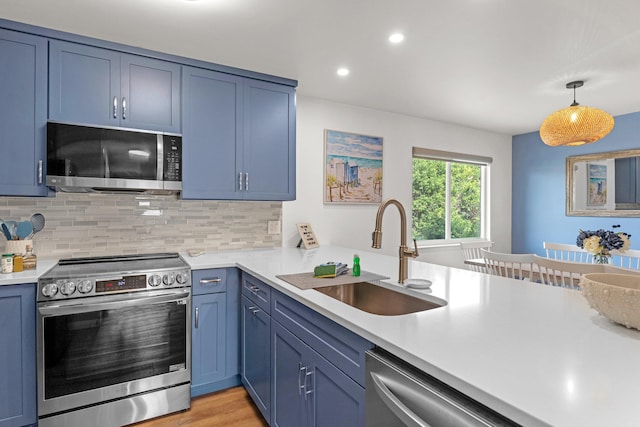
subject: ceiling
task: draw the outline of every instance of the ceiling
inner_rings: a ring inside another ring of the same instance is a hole
[[[585,80],[585,86],[577,90],[577,101],[617,115],[640,111],[640,0],[351,0],[55,0],[1,0],[0,17],[122,43],[298,80],[298,94],[418,117],[429,118],[510,135],[536,131],[547,114],[570,105],[574,94],[564,86],[568,81]],[[397,30],[405,34],[404,43],[392,45],[386,38]],[[336,69],[345,66],[352,72],[346,77],[337,76]]]

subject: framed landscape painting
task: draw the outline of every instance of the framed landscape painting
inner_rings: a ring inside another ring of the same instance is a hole
[[[607,202],[607,166],[600,164],[594,164],[588,163],[588,185],[587,206],[604,206]]]
[[[324,203],[380,203],[382,199],[383,178],[382,173],[382,156],[383,138],[332,130],[325,130],[324,138],[325,142],[324,195]]]

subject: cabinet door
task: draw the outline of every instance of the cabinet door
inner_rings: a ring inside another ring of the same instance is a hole
[[[309,379],[312,372],[308,371],[309,361],[305,359],[311,349],[277,322],[273,320],[272,325],[273,365],[273,402],[272,425],[279,427],[302,427],[308,424],[308,409],[310,400],[313,393]],[[339,422],[337,425],[348,425]]]
[[[365,427],[365,389],[344,373],[317,353],[311,349],[312,354],[308,370],[307,388],[313,389],[307,402],[309,421],[308,425],[312,427],[331,427],[339,425],[357,427]]]
[[[84,124],[117,126],[179,133],[181,129],[180,112],[180,65],[172,63],[74,43],[50,41],[50,62],[49,119]]]
[[[240,107],[243,79],[239,77],[195,68],[183,67],[183,115],[184,119],[183,130],[183,199],[241,199],[243,195],[238,174],[241,168],[242,111]]]
[[[125,127],[180,133],[181,129],[180,112],[180,76],[181,66],[173,63],[132,55],[122,54],[121,61],[120,119],[120,126]]]
[[[55,120],[86,124],[118,126],[121,109],[120,100],[120,53],[113,51],[78,44],[56,41],[51,41],[49,55],[49,118]]]
[[[241,364],[241,377],[245,387],[265,419],[270,423],[271,409],[271,348],[270,344],[271,320],[269,315],[259,308],[246,297],[242,296]]]
[[[247,80],[244,89],[244,120],[243,171],[245,178],[246,200],[295,200],[295,88],[261,81]]]
[[[29,425],[37,423],[36,400],[36,318],[35,284],[15,285],[0,286],[0,427],[9,427]]]
[[[192,323],[192,388],[203,384],[218,381],[224,378],[226,374],[226,293],[213,293],[211,294],[198,295],[193,297]]]
[[[4,101],[0,102],[0,145],[5,150],[0,157],[0,195],[11,196],[47,196],[47,188],[44,182],[46,136],[47,50],[47,43],[46,39],[0,29],[0,99]]]

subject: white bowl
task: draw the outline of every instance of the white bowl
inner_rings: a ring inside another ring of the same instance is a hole
[[[410,288],[421,289],[427,289],[431,287],[432,283],[430,280],[414,278],[410,278],[405,281],[405,286]]]
[[[640,329],[640,276],[623,274],[599,273],[591,273],[581,276],[580,285],[583,294],[591,307],[612,321],[623,325],[629,328]]]

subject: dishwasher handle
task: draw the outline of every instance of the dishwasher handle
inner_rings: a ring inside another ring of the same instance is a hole
[[[432,427],[423,420],[397,398],[386,385],[378,373],[371,372],[370,374],[374,384],[376,392],[386,406],[408,427]]]

